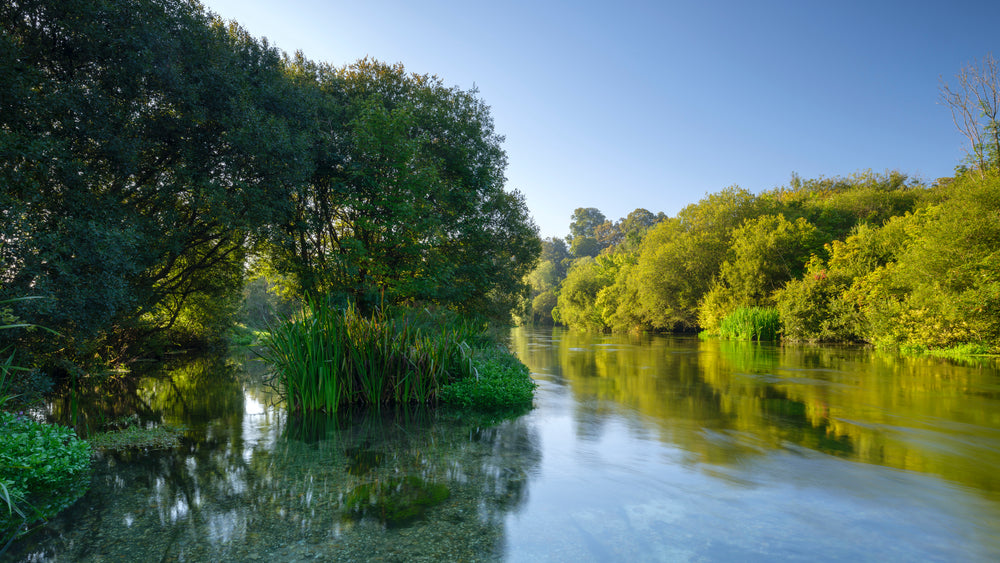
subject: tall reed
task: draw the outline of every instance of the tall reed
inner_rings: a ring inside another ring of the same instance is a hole
[[[737,309],[728,315],[721,321],[719,331],[720,337],[746,341],[777,340],[780,329],[780,316],[777,309],[765,307],[743,307]]]
[[[434,401],[442,385],[470,374],[474,369],[468,359],[468,348],[463,339],[472,329],[442,327],[428,331],[410,316],[392,317],[379,310],[365,316],[352,305],[340,308],[325,300],[309,298],[299,315],[273,327],[263,341],[263,358],[273,364],[291,410],[335,412],[339,406],[349,404],[420,403]]]

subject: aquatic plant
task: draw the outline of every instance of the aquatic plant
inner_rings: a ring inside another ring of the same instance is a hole
[[[294,410],[325,410],[333,412],[342,404],[359,404],[380,405],[390,403],[428,402],[435,399],[442,384],[459,379],[471,372],[472,367],[467,360],[468,347],[461,338],[463,332],[448,326],[432,333],[426,332],[405,317],[395,318],[378,309],[366,316],[353,305],[338,307],[324,299],[309,299],[299,316],[285,320],[264,337],[262,357],[273,364],[289,405]]]
[[[780,316],[777,309],[766,307],[741,307],[726,316],[720,323],[719,332],[720,337],[738,340],[777,340],[780,329]]]
[[[375,518],[388,527],[400,526],[421,517],[427,508],[441,503],[450,496],[450,491],[445,485],[426,481],[420,477],[410,475],[399,479],[391,479],[387,481],[364,484],[350,490],[344,497],[344,507],[346,515],[354,519],[360,519],[367,516]]]
[[[476,372],[476,377],[462,379],[443,386],[440,395],[441,401],[455,406],[482,411],[492,411],[522,406],[531,404],[536,385],[530,376],[529,369],[505,349],[496,346],[477,350],[472,359]]]
[[[513,356],[490,339],[483,322],[462,318],[447,312],[399,310],[391,314],[379,309],[365,316],[355,306],[337,307],[325,300],[308,298],[302,312],[273,328],[263,339],[262,357],[274,365],[277,380],[292,411],[334,411],[343,405],[355,404],[374,405],[443,402],[476,408],[491,408],[530,403],[534,385],[525,367]]]
[[[78,438],[72,429],[56,425],[41,423],[28,417],[0,411],[0,477],[0,495],[7,506],[7,511],[0,510],[0,542],[5,542],[24,533],[33,522],[50,518],[79,499],[89,489],[91,448],[88,443]]]

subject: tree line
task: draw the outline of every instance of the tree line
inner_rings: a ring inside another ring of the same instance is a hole
[[[0,7],[0,299],[41,297],[7,303],[3,316],[51,328],[61,336],[23,330],[4,331],[5,343],[16,342],[27,362],[67,362],[72,365],[128,361],[154,342],[202,342],[226,331],[240,302],[247,276],[266,274],[272,286],[291,295],[322,294],[368,309],[380,304],[424,303],[503,319],[523,296],[523,280],[541,250],[536,228],[518,191],[505,190],[506,155],[488,108],[475,91],[446,86],[439,77],[407,73],[403,67],[366,59],[342,67],[286,54],[188,0],[16,0]]]
[[[572,215],[568,237],[544,239],[539,265],[524,279],[532,287],[519,315],[527,323],[558,324],[589,331],[699,331],[717,335],[724,322],[749,311],[765,311],[779,319],[781,339],[816,342],[867,342],[883,348],[1000,353],[1000,70],[992,54],[960,70],[953,85],[941,79],[940,102],[950,110],[957,128],[969,142],[967,154],[952,176],[928,183],[895,171],[880,173],[865,171],[846,177],[804,179],[794,174],[788,185],[755,194],[736,185],[709,195],[670,217],[640,208],[618,221],[610,221],[596,208],[577,208]]]
[[[588,331],[703,331],[717,334],[723,319],[740,309],[759,306],[778,310],[784,340],[822,342],[865,342],[888,348],[939,349],[962,346],[975,353],[1000,350],[1000,175],[995,158],[987,169],[962,166],[956,176],[928,184],[897,172],[863,172],[848,177],[805,179],[795,176],[787,186],[756,194],[734,186],[709,195],[669,218],[640,208],[618,222],[607,221],[597,208],[581,208],[574,211],[569,244],[557,237],[544,240],[540,264],[525,279],[533,289],[521,312],[524,321],[536,323],[556,323]]]

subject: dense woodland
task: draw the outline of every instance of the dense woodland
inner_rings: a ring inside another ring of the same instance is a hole
[[[191,345],[217,340],[232,325],[249,280],[264,278],[254,286],[285,296],[325,295],[365,310],[378,305],[416,303],[501,319],[523,298],[523,279],[536,261],[541,242],[520,193],[504,189],[506,158],[488,108],[474,91],[445,86],[438,77],[406,73],[405,68],[368,59],[339,67],[283,53],[186,0],[108,0],[62,1],[19,0],[0,4],[0,314],[0,351],[17,344],[17,364],[74,369],[126,362],[162,345]],[[59,334],[21,327],[36,324]]]
[[[865,342],[891,348],[930,349],[969,345],[982,352],[1000,347],[1000,177],[994,164],[986,170],[961,168],[958,175],[929,185],[896,172],[856,174],[846,178],[793,179],[787,186],[757,194],[735,187],[713,193],[669,218],[639,208],[620,221],[609,222],[598,209],[580,208],[573,214],[568,244],[560,238],[545,239],[540,264],[527,278],[533,292],[522,313],[527,322],[562,324],[589,331],[682,330],[717,332],[723,318],[742,307],[770,307],[780,312],[783,339],[803,341]]]

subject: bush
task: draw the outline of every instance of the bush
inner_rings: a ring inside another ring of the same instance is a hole
[[[466,378],[444,385],[440,393],[440,399],[444,404],[481,411],[490,411],[526,405],[530,405],[536,385],[530,376],[528,368],[508,351],[498,346],[479,350],[473,355],[474,373]]]
[[[72,429],[38,422],[29,418],[0,411],[0,497],[4,501],[0,506],[0,537],[4,542],[25,532],[32,523],[49,518],[71,505],[83,495],[89,487],[91,446],[77,437]]]

